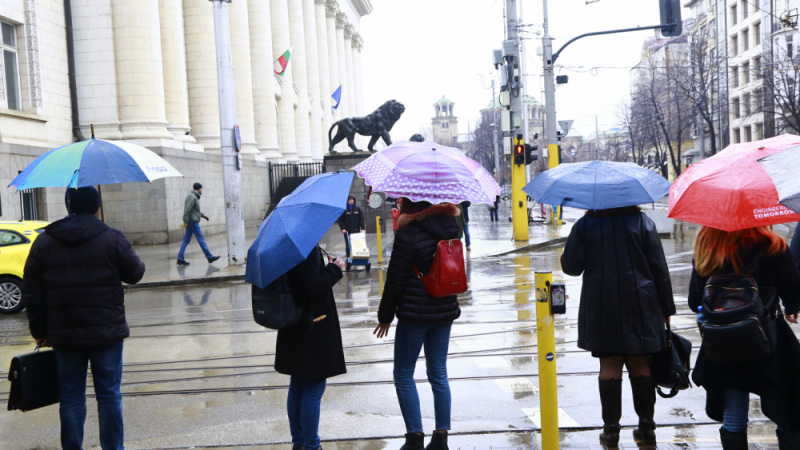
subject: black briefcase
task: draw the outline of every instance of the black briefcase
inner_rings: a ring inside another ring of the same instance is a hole
[[[15,410],[28,411],[58,403],[60,399],[55,353],[53,350],[41,351],[37,348],[33,353],[17,356],[12,359],[8,377],[11,384],[8,406],[9,411]]]

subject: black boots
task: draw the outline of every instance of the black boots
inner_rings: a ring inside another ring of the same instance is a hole
[[[790,434],[785,430],[777,430],[776,433],[778,440],[779,450],[800,450],[800,436]]]
[[[722,444],[723,450],[748,450],[747,431],[739,432],[730,432],[720,427],[720,439]]]
[[[619,443],[620,423],[622,403],[621,396],[622,380],[605,380],[599,379],[599,388],[604,426],[603,432],[600,436],[601,443],[608,448],[617,448]]]
[[[400,450],[424,450],[424,434],[409,433],[405,435],[406,442]]]
[[[431,440],[429,444],[424,450],[449,450],[447,442],[448,434],[446,430],[442,431],[436,430],[432,435]]]
[[[652,376],[640,376],[638,377],[630,377],[630,382],[632,390],[635,411],[639,418],[639,427],[634,430],[633,434],[635,442],[647,445],[656,445],[654,414],[654,408],[656,400],[656,394]]]

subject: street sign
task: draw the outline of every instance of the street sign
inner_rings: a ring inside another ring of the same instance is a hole
[[[240,129],[238,125],[236,125],[235,128],[235,135],[236,151],[239,152],[241,151],[242,143],[241,135],[240,133]]]
[[[562,135],[566,136],[571,128],[571,127],[574,122],[574,120],[565,120],[561,121],[558,121],[558,124],[564,134]]]
[[[383,201],[381,194],[377,193],[373,193],[369,196],[368,201],[368,206],[373,209],[377,209],[378,208],[382,205]]]

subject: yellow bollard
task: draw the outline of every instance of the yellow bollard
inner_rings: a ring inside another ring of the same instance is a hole
[[[521,190],[526,184],[526,174],[527,166],[523,164],[519,165],[514,163],[512,154],[511,174],[512,176],[512,192],[511,199],[512,213],[513,231],[514,241],[529,242],[529,230],[527,208],[527,195]],[[515,147],[518,145],[524,145],[524,140],[516,138],[514,140]]]
[[[536,272],[535,277],[536,299],[537,331],[540,403],[542,450],[559,450],[558,404],[556,374],[554,319],[551,308],[550,287],[552,280],[552,272]]]
[[[378,263],[382,265],[382,253],[381,230],[381,217],[377,215],[376,220],[377,241],[378,253]]]

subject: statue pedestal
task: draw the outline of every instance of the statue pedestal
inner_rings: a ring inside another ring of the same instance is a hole
[[[376,233],[376,217],[381,216],[384,218],[382,227],[382,232],[386,232],[386,223],[392,224],[392,220],[390,210],[394,202],[385,202],[386,197],[384,194],[380,194],[384,200],[378,208],[371,208],[368,204],[368,195],[370,187],[365,184],[365,180],[356,174],[351,185],[350,193],[356,200],[356,205],[360,207],[365,215],[365,224],[367,233]],[[342,169],[348,171],[353,167],[376,153],[365,151],[360,152],[343,152],[332,154],[326,153],[323,158],[324,172],[327,173],[336,172]]]

